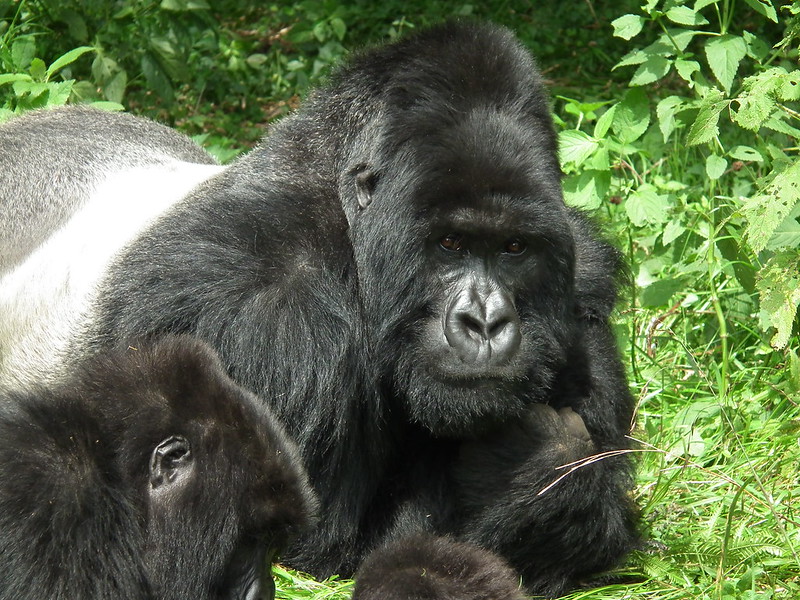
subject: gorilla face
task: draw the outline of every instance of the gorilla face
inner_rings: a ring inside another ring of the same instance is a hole
[[[370,313],[381,316],[379,338],[401,344],[393,349],[398,362],[387,366],[395,392],[406,399],[405,408],[412,419],[438,435],[474,435],[521,413],[529,403],[542,400],[551,386],[555,369],[562,364],[571,333],[574,267],[574,244],[560,193],[559,175],[538,139],[546,133],[497,111],[473,110],[461,118],[394,146],[382,166],[363,169],[355,179],[361,210],[352,223],[355,248],[368,247],[358,258]]]
[[[261,598],[274,598],[274,586],[270,573],[270,565],[277,550],[286,544],[288,534],[304,521],[307,499],[303,481],[293,463],[291,445],[264,406],[222,374],[214,359],[203,354],[170,356],[171,346],[163,342],[158,346],[159,358],[171,368],[158,370],[152,389],[167,406],[160,414],[169,416],[170,424],[162,423],[154,430],[171,433],[153,446],[146,472],[148,526],[146,543],[145,570],[152,587],[163,597]],[[174,566],[179,559],[191,559],[192,565],[184,565],[187,575],[176,580]],[[212,553],[201,550],[209,544],[213,545]],[[131,439],[131,443],[141,443],[141,439]]]
[[[55,387],[0,395],[0,598],[157,598],[161,600],[270,600],[275,596],[269,568],[275,553],[306,520],[314,504],[293,447],[267,408],[226,376],[215,356],[203,345],[188,338],[166,338],[157,343],[100,354],[76,368],[75,376]]]

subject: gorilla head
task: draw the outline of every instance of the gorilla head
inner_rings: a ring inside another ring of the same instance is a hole
[[[378,325],[377,338],[387,345],[375,355],[397,357],[397,363],[389,366],[393,386],[406,400],[405,408],[413,419],[438,435],[472,435],[517,415],[550,389],[556,368],[563,363],[572,312],[574,268],[574,244],[560,190],[560,171],[555,156],[555,139],[541,83],[528,55],[506,31],[492,40],[495,52],[473,53],[470,62],[443,48],[481,46],[480,29],[439,28],[434,34],[414,36],[413,44],[430,46],[425,53],[417,51],[385,82],[382,109],[366,126],[353,154],[354,165],[345,178],[343,196],[365,302]],[[390,65],[408,49],[401,43],[369,56],[370,65]],[[367,68],[356,60],[350,69]]]
[[[72,381],[54,390],[43,389],[4,397],[0,427],[0,598],[155,598],[240,599],[272,598],[275,594],[268,566],[291,532],[305,522],[310,504],[306,483],[295,461],[291,446],[264,406],[226,377],[206,346],[183,338],[168,338],[147,349],[111,353],[90,361]]]

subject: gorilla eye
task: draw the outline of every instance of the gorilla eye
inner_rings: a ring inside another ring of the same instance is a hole
[[[518,255],[523,253],[526,249],[526,244],[522,241],[517,239],[513,239],[506,242],[504,252],[511,255]]]
[[[456,252],[461,252],[464,248],[463,243],[463,239],[461,235],[452,233],[447,235],[440,239],[439,243],[442,248],[449,251]]]

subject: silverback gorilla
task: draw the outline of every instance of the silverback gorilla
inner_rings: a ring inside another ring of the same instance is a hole
[[[102,353],[77,370],[73,377],[55,387],[11,392],[0,397],[0,598],[9,600],[142,599],[208,600],[274,598],[274,587],[268,571],[271,559],[304,522],[313,503],[293,449],[267,408],[229,379],[209,349],[197,341],[171,337],[147,348]]]
[[[0,283],[0,386],[62,376],[75,360],[126,341],[171,333],[189,333],[209,343],[220,355],[230,377],[266,402],[294,440],[321,504],[321,523],[290,546],[283,561],[318,576],[353,573],[372,550],[424,533],[449,537],[499,555],[519,573],[527,592],[555,596],[618,562],[636,540],[630,459],[624,453],[634,410],[609,323],[621,266],[619,254],[600,239],[584,216],[564,206],[548,99],[530,55],[508,31],[491,25],[455,22],[428,29],[393,44],[356,55],[294,113],[277,124],[259,147],[226,168],[178,156],[185,141],[171,140],[154,124],[77,108],[31,115],[0,128],[0,206],[8,207],[0,230],[38,229],[27,217],[14,224],[19,202],[34,202],[27,215],[57,204],[63,210],[50,238],[12,265]],[[39,150],[36,167],[54,175],[44,192],[27,201],[17,190],[37,175],[7,153],[14,143]],[[150,128],[165,145],[157,162],[100,159],[108,148],[139,144]]]

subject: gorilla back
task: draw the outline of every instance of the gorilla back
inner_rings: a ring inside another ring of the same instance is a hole
[[[6,276],[15,284],[3,301],[14,305],[1,340],[6,382],[32,371],[32,363],[15,358],[40,352],[39,369],[55,372],[71,359],[127,339],[170,332],[189,332],[207,341],[220,353],[231,377],[267,401],[297,442],[326,519],[289,549],[287,562],[318,575],[353,573],[365,555],[385,542],[423,531],[457,537],[501,554],[520,573],[530,592],[555,595],[620,559],[635,540],[629,459],[617,451],[625,449],[634,409],[609,325],[621,263],[617,252],[599,239],[586,219],[563,205],[555,138],[544,88],[530,56],[507,30],[488,25],[451,22],[355,56],[249,154],[203,182],[118,245],[80,298],[81,315],[61,320],[63,351],[50,352],[45,335],[24,336],[26,313],[19,294],[34,295],[56,312],[35,286],[35,255]],[[565,477],[560,466],[608,451],[614,456],[588,462]]]

